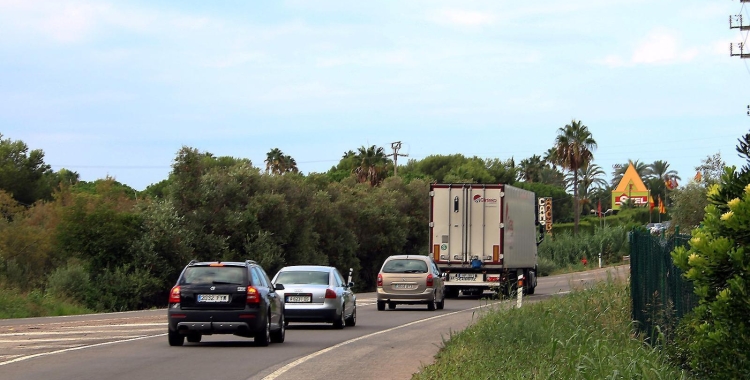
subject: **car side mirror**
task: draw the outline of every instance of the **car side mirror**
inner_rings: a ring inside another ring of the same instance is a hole
[[[285,288],[283,284],[275,284],[274,287],[275,290],[285,290]]]

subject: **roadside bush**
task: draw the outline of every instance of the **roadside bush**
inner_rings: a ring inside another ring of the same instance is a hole
[[[555,262],[550,259],[541,257],[538,260],[538,268],[537,266],[538,271],[537,276],[548,276],[552,274],[555,270],[559,269],[555,263]]]
[[[90,279],[88,271],[79,261],[73,260],[63,267],[58,268],[49,275],[47,281],[47,292],[51,295],[61,298],[73,299],[84,303],[88,296],[90,289]]]
[[[681,347],[680,352],[687,353],[680,359],[685,359],[691,371],[701,378],[730,379],[747,378],[750,373],[750,325],[747,320],[750,312],[750,236],[748,232],[750,223],[750,132],[740,142],[736,150],[748,160],[738,173],[734,167],[726,168],[719,183],[710,187],[707,194],[709,202],[702,226],[693,230],[688,249],[684,247],[676,248],[672,255],[676,266],[685,271],[685,277],[693,282],[700,302],[689,318],[685,318],[676,341]]]
[[[96,287],[93,287],[86,305],[98,311],[114,311],[137,310],[147,308],[166,303],[165,290],[159,280],[151,276],[149,272],[141,269],[133,269],[129,266],[124,266],[102,272],[96,279]]]
[[[627,228],[621,226],[617,227],[597,228],[594,233],[580,233],[576,237],[571,233],[562,233],[546,239],[540,244],[538,250],[539,260],[549,260],[558,268],[566,267],[580,264],[584,257],[592,266],[597,261],[599,252],[602,253],[603,264],[615,263],[619,261],[626,249]]]

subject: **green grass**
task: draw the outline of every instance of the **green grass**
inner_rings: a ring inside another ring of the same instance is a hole
[[[23,292],[10,288],[2,287],[0,290],[0,319],[36,317],[45,316],[54,316],[71,315],[91,313],[92,311],[83,307],[74,304],[68,300],[60,299],[48,296],[37,290],[29,292]]]
[[[459,333],[453,334],[438,354],[435,363],[425,367],[413,376],[413,380],[432,379],[688,379],[688,375],[670,365],[665,354],[645,344],[632,334],[629,289],[625,283],[610,280],[591,289],[578,291],[563,297],[556,297],[533,304],[527,303],[520,309],[498,309],[488,312],[473,325]]]

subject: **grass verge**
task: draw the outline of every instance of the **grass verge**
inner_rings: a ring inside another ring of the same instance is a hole
[[[54,297],[46,296],[43,292],[36,290],[29,292],[23,292],[10,288],[0,288],[0,319],[36,317],[45,316],[54,316],[71,315],[91,313],[92,311],[83,307],[74,304],[68,300],[61,299]]]
[[[527,303],[520,309],[496,310],[489,312],[475,324],[446,340],[434,363],[413,376],[412,380],[437,379],[688,379],[688,375],[670,364],[665,354],[645,344],[633,335],[629,289],[625,282],[610,280],[587,290],[577,291],[563,297],[556,297],[533,304]]]

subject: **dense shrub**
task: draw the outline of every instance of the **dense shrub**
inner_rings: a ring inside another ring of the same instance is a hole
[[[672,255],[675,263],[695,285],[695,292],[699,298],[699,304],[688,318],[684,319],[676,342],[680,347],[681,358],[699,378],[730,379],[747,378],[750,373],[750,324],[747,319],[750,314],[750,236],[750,147],[750,134],[746,134],[737,147],[738,153],[748,161],[739,172],[733,167],[727,168],[719,183],[710,187],[707,194],[709,200],[702,226],[693,230],[689,249],[682,247],[675,250]]]

